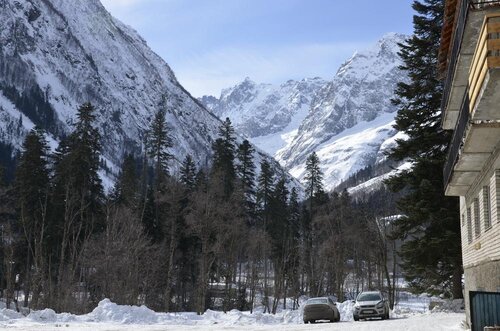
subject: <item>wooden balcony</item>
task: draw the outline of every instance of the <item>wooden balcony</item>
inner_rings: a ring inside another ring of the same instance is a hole
[[[486,16],[500,12],[500,0],[446,0],[446,8],[439,60],[440,73],[443,77],[445,82],[441,107],[442,111],[442,127],[446,130],[453,130],[458,120],[462,100],[465,92],[470,89],[469,80],[470,69],[472,65],[472,60],[480,38]]]
[[[444,170],[445,186],[446,195],[464,196],[473,185],[486,164],[499,148],[500,138],[500,10],[496,10],[485,14],[475,44],[475,48],[472,54],[468,74],[468,79],[454,131],[454,135],[449,147],[449,153]]]
[[[500,68],[500,12],[490,13],[485,16],[470,68],[468,81],[469,85],[469,91],[470,109],[473,119],[486,120],[495,120],[500,119],[499,112],[494,108],[495,114],[491,114],[491,110],[482,114],[477,110],[482,97],[495,97],[491,93],[487,93],[486,89],[494,89],[498,83],[498,75],[493,75],[492,70]],[[495,104],[498,100],[498,95],[495,99]],[[499,95],[498,91],[493,94]]]

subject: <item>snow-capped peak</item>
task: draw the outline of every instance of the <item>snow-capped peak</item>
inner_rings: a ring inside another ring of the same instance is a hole
[[[235,123],[238,130],[248,136],[259,147],[272,154],[299,179],[303,177],[305,160],[313,151],[317,152],[322,162],[327,188],[333,188],[356,171],[381,160],[380,147],[397,132],[391,128],[396,109],[390,101],[397,83],[401,78],[399,51],[398,43],[404,42],[406,36],[396,33],[388,33],[372,45],[362,50],[356,51],[338,70],[330,82],[317,77],[299,80],[289,80],[280,85],[258,84],[247,78],[243,82],[223,91],[219,99],[205,97],[201,100],[220,117],[229,117]]]

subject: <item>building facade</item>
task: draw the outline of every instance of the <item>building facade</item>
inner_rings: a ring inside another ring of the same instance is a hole
[[[500,88],[500,1],[446,0],[440,55],[440,67],[445,83],[442,106],[442,128],[454,131],[444,172],[445,184],[445,195],[460,197],[461,233],[464,272],[464,293],[468,323],[474,322],[474,294],[479,293],[500,293]]]

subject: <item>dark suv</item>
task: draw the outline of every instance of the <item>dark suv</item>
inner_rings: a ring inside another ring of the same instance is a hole
[[[380,291],[374,291],[370,292],[363,292],[359,294],[355,302],[353,316],[354,320],[357,321],[360,319],[374,318],[379,317],[383,319],[389,319],[389,306],[388,301],[383,295]]]
[[[326,297],[319,297],[317,298],[312,298],[307,301],[304,307],[304,311],[303,318],[304,323],[314,323],[318,320],[328,320],[331,322],[335,322],[340,321],[340,314],[334,302],[330,298]]]

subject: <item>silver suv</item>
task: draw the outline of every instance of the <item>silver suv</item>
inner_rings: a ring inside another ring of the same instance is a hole
[[[354,320],[357,321],[363,319],[379,317],[383,319],[389,319],[389,306],[388,301],[383,295],[380,291],[372,291],[370,292],[363,292],[358,295],[355,302],[353,316]]]

